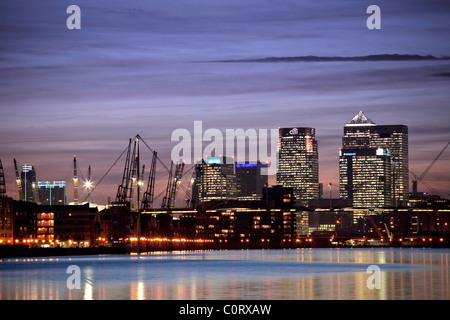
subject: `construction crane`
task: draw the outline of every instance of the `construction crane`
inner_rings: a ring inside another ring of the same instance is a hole
[[[142,207],[143,193],[144,180],[145,174],[145,162],[142,166],[141,174],[137,183],[138,187],[138,193],[139,193],[137,198],[138,200],[137,204],[137,208],[139,211]]]
[[[78,193],[78,183],[77,166],[76,155],[74,155],[73,164],[73,184],[74,200],[74,204],[79,204]]]
[[[131,209],[134,210],[136,209],[136,205],[135,201],[138,202],[137,196],[135,199],[135,192],[137,184],[138,164],[135,156],[132,162],[131,177],[131,183],[130,192],[128,196],[128,201],[129,201],[131,205]]]
[[[179,188],[183,174],[185,164],[186,163],[182,162],[176,165],[175,174],[170,191],[169,197],[168,200],[168,208],[174,208],[175,206],[176,198],[178,194]]]
[[[13,158],[15,170],[16,176],[16,182],[19,195],[19,199],[20,201],[24,201],[24,194],[22,184],[22,180],[20,176],[19,169],[18,171],[17,163],[15,158]]]
[[[383,242],[383,236],[376,223],[373,219],[371,215],[367,213],[366,216],[370,222],[374,231],[377,235],[381,242]]]
[[[87,202],[90,203],[91,203],[92,199],[91,198],[92,189],[91,174],[91,167],[89,164],[87,178],[85,185],[87,192]]]
[[[196,173],[195,166],[194,164],[194,169],[190,179],[189,182],[185,195],[185,208],[192,208],[193,204],[192,199],[192,189],[194,185],[196,178]]]
[[[434,159],[421,175],[418,178],[417,176],[413,174],[414,175],[414,179],[412,181],[412,187],[413,193],[417,193],[418,188],[417,187],[419,182],[421,182],[426,175],[435,163],[443,153],[450,144],[450,140],[441,151]]]
[[[387,225],[385,224],[387,223],[384,223],[385,229],[386,232],[388,237],[389,241],[392,241],[393,239],[393,233],[389,230]]]
[[[130,138],[129,142],[125,164],[124,170],[122,178],[122,182],[119,186],[116,196],[116,202],[125,202],[127,201],[132,202],[133,194],[136,181],[136,169],[138,162],[139,156],[137,155],[138,149],[138,140],[135,139],[133,149],[130,148],[133,142]]]
[[[152,161],[151,164],[150,171],[148,179],[147,188],[145,192],[144,193],[142,201],[142,210],[146,210],[150,209],[153,203],[154,198],[155,178],[156,172],[156,168],[157,152],[153,151]]]
[[[6,185],[4,172],[1,160],[0,158],[0,197],[6,197]]]
[[[163,198],[161,207],[163,208],[161,209],[169,208],[169,201],[168,201],[170,194],[172,186],[173,174],[173,161],[171,161],[167,185],[165,193],[165,195]]]
[[[122,182],[118,187],[116,197],[116,202],[130,202],[133,209],[140,211],[148,209],[152,206],[154,198],[155,179],[156,169],[156,161],[159,161],[169,174],[168,185],[162,203],[162,208],[167,208],[169,205],[169,198],[173,193],[172,189],[174,176],[173,173],[173,161],[170,169],[161,161],[156,152],[152,150],[142,137],[136,135],[134,142],[134,146],[132,149],[133,139],[129,139],[128,147],[123,153],[127,152],[124,169],[122,177]],[[141,141],[152,152],[153,156],[146,191],[141,195],[140,189],[144,187],[142,174],[139,174],[140,165],[139,164],[140,157],[139,150],[139,145]],[[133,202],[137,199],[136,203]],[[179,168],[181,169],[181,163]]]

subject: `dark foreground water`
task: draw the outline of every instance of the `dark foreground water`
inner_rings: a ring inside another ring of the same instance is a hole
[[[313,299],[450,299],[450,284],[449,249],[411,248],[382,248],[352,249],[341,249],[250,250],[162,252],[145,255],[113,255],[4,259],[0,259],[0,299],[34,299],[127,299],[260,299],[264,300]],[[80,289],[68,288],[67,281],[71,274],[67,273],[67,268],[72,265],[78,266],[80,271]],[[367,273],[367,269],[371,264],[380,267],[380,289],[369,288],[367,282],[374,284],[374,273]]]

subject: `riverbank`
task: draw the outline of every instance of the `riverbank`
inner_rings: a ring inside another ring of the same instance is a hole
[[[219,246],[213,244],[191,245],[188,246],[172,245],[145,246],[138,251],[136,247],[130,249],[123,247],[109,247],[73,248],[30,248],[26,246],[8,246],[6,245],[0,246],[0,258],[14,258],[64,256],[96,255],[109,254],[107,255],[121,254],[133,254],[155,252],[187,251],[196,250],[236,250],[259,249],[295,249],[300,248],[304,249],[311,248],[352,248],[356,249],[361,248],[417,248],[421,247],[426,248],[450,248],[445,244],[432,246],[418,243],[414,245],[388,245],[384,246],[376,245],[363,245],[357,246],[337,245],[327,245],[319,244],[303,246],[293,246],[260,245],[248,245],[234,243],[236,244],[222,244]]]
[[[128,251],[124,248],[94,247],[96,248],[29,248],[26,246],[9,246],[5,245],[0,247],[0,258],[8,258],[31,257],[56,256],[68,256],[89,255],[112,254],[124,254]]]

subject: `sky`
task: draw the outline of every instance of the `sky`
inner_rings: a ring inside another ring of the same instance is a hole
[[[345,124],[361,110],[377,124],[403,124],[409,127],[410,170],[419,176],[450,140],[450,60],[441,58],[450,57],[450,5],[447,1],[281,0],[187,0],[113,1],[8,0],[0,2],[0,155],[5,171],[8,195],[18,199],[13,162],[35,165],[38,181],[67,180],[67,201],[73,201],[71,185],[73,155],[76,155],[81,176],[87,177],[87,167],[91,165],[94,184],[93,203],[106,203],[108,195],[113,201],[123,173],[124,157],[112,166],[130,140],[138,133],[168,166],[174,142],[170,140],[174,129],[183,128],[193,132],[194,121],[202,121],[203,129],[268,129],[282,127],[316,127],[319,153],[319,181],[326,185],[331,182],[333,197],[338,197],[338,153]],[[450,192],[450,149],[448,147],[423,180],[447,198]],[[68,30],[66,8],[73,3],[81,8],[81,30]],[[369,30],[366,25],[368,5],[377,4],[381,10],[381,29]],[[164,167],[158,163],[156,195],[165,188],[167,176]],[[303,57],[351,57],[344,62],[334,58],[311,62]],[[150,163],[150,152],[142,149],[141,161]],[[432,56],[426,59],[409,59],[409,55]],[[380,54],[380,59],[352,59]],[[430,191],[419,183],[419,191]],[[390,55],[398,55],[394,62]],[[276,183],[272,175],[268,181]]]

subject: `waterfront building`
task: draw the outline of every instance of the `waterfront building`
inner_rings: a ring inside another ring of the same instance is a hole
[[[5,196],[0,196],[0,245],[5,244],[13,244],[13,225],[14,217],[12,203],[13,205],[13,199],[9,197]]]

